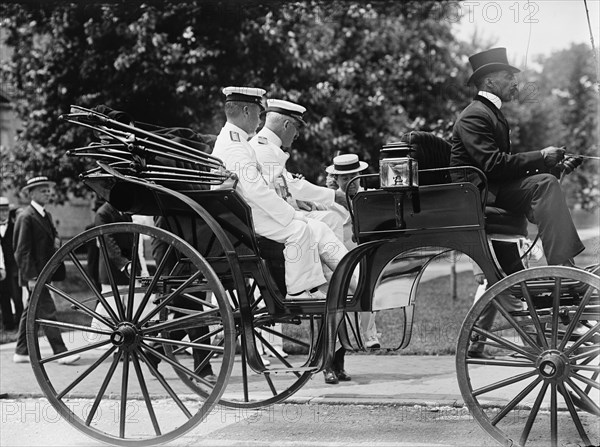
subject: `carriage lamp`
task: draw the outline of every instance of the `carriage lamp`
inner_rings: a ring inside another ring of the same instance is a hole
[[[409,144],[401,142],[402,143],[395,143],[384,146],[381,150],[380,167],[380,184],[382,189],[394,191],[412,191],[417,189],[419,185],[418,176],[418,162],[412,156],[413,149]]]

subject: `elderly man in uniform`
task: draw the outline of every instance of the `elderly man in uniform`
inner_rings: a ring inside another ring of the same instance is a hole
[[[14,232],[13,244],[15,251],[15,257],[19,270],[20,283],[26,290],[29,297],[35,285],[38,277],[44,267],[60,245],[60,240],[50,214],[44,207],[50,202],[55,182],[50,181],[46,176],[30,178],[23,189],[31,198],[31,203],[17,216]],[[28,309],[28,304],[21,316],[15,353],[13,359],[15,363],[29,363],[26,335],[26,325]],[[39,317],[48,320],[56,320],[56,307],[48,290],[45,286],[40,293],[40,303],[38,307]],[[59,329],[54,327],[44,326],[44,330],[54,354],[62,353],[67,351]],[[58,359],[59,364],[72,364],[78,361],[80,357],[78,353]]]
[[[265,90],[259,88],[241,87],[227,87],[222,91],[226,96],[225,105],[226,123],[218,136],[212,153],[224,162],[226,168],[236,174],[238,178],[237,190],[251,207],[255,230],[257,234],[285,245],[284,253],[285,263],[285,280],[287,292],[286,299],[325,299],[325,294],[318,287],[326,285],[322,262],[333,271],[347,251],[343,244],[335,235],[329,227],[321,222],[308,218],[276,194],[264,177],[254,150],[248,141],[248,137],[255,132],[260,121],[260,114],[263,109],[262,100]]]
[[[548,264],[574,266],[573,258],[585,248],[580,239],[572,220],[569,209],[557,178],[554,174],[566,169],[570,171],[579,164],[580,160],[567,160],[562,163],[566,149],[551,146],[543,149],[515,153],[511,151],[510,129],[501,109],[503,102],[510,101],[519,93],[515,74],[520,70],[508,64],[506,48],[495,48],[473,55],[469,59],[473,72],[468,82],[477,86],[478,94],[474,99],[461,113],[454,126],[451,141],[451,166],[474,166],[480,168],[487,176],[489,183],[488,204],[527,216],[530,222],[537,224]],[[480,327],[487,328],[492,325],[495,309],[490,306],[489,312],[481,316]],[[472,357],[485,357],[482,343],[474,343],[469,350]],[[508,310],[520,308],[521,303],[508,296],[505,301]],[[472,179],[477,184],[478,180]]]
[[[298,137],[300,129],[305,126],[303,115],[306,110],[303,106],[287,101],[276,99],[267,99],[265,125],[250,141],[262,170],[264,176],[267,180],[270,188],[275,189],[276,193],[296,209],[304,213],[306,217],[321,221],[334,231],[339,240],[343,240],[343,220],[339,214],[328,209],[335,203],[347,208],[345,193],[341,191],[315,185],[300,176],[292,174],[287,170],[286,165],[290,155],[284,150],[289,150],[294,140]]]

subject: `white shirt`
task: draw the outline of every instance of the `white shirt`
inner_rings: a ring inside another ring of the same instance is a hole
[[[479,90],[478,95],[483,97],[487,99],[493,103],[499,110],[502,106],[502,102],[500,98],[494,94],[486,91],[480,91]]]
[[[45,212],[44,207],[33,200],[31,200],[31,204],[38,213],[43,217],[45,217]]]

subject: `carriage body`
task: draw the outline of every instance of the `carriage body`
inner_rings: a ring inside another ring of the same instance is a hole
[[[254,408],[283,401],[332,361],[337,337],[347,349],[366,350],[355,316],[362,312],[402,309],[403,336],[395,349],[407,347],[410,341],[419,282],[428,264],[454,250],[466,254],[483,272],[491,288],[466,317],[457,348],[457,370],[464,398],[480,424],[501,443],[513,438],[485,410],[478,397],[503,385],[531,378],[543,389],[537,411],[548,386],[564,396],[572,416],[578,407],[594,413],[598,408],[588,396],[597,391],[598,325],[589,324],[598,308],[598,275],[565,268],[519,272],[506,277],[514,255],[500,261],[487,234],[494,223],[485,211],[485,191],[466,181],[451,181],[445,167],[421,165],[426,181],[413,192],[373,189],[361,191],[351,201],[354,237],[359,245],[345,256],[331,278],[326,301],[286,300],[283,264],[283,246],[255,235],[250,207],[244,201],[218,159],[160,135],[122,123],[80,107],[65,119],[107,134],[104,143],[83,148],[73,153],[98,159],[98,167],[81,176],[86,184],[121,212],[155,217],[157,228],[136,224],[110,224],[88,230],[62,247],[44,269],[34,293],[28,322],[35,330],[57,324],[38,318],[35,311],[42,290],[49,289],[56,298],[65,300],[98,324],[59,323],[58,328],[79,330],[100,336],[100,341],[83,343],[74,352],[88,353],[102,347],[107,348],[83,374],[70,379],[56,376],[50,365],[61,356],[44,353],[34,335],[28,341],[37,378],[54,407],[77,428],[98,439],[120,445],[149,445],[174,439],[197,425],[218,402],[234,407]],[[146,276],[136,271],[125,286],[112,281],[105,290],[95,290],[74,252],[89,242],[99,245],[104,261],[110,263],[110,238],[122,232],[135,234],[133,254],[146,237],[163,250]],[[469,344],[476,338],[515,352],[526,360],[510,361],[530,372],[474,387],[476,368],[493,368],[507,364],[468,358]],[[74,263],[102,313],[91,304],[78,302],[50,281],[54,272],[65,259]],[[107,380],[92,401],[92,411],[84,416],[74,413],[64,400],[75,395],[78,383],[103,368]],[[120,396],[119,426],[116,432],[96,420],[112,386]],[[127,398],[144,401],[147,425],[135,433],[127,422]],[[160,411],[151,403],[156,396],[167,397],[175,411],[182,413],[181,421],[165,429],[160,423]],[[493,306],[506,327],[481,329],[477,321]],[[585,372],[585,391],[574,396],[560,386]],[[508,329],[523,337],[526,346],[542,346],[531,351],[508,341],[502,331]],[[509,293],[524,304],[522,312],[507,308],[502,298]],[[193,392],[203,403],[192,411],[179,393]],[[217,381],[211,384],[199,373],[212,362]],[[286,342],[293,359],[274,348],[274,336]],[[585,336],[569,341],[582,321],[589,326]],[[233,367],[241,367],[242,383],[229,384]],[[353,272],[360,271],[357,292],[348,294]],[[181,388],[170,385],[165,367],[175,372]],[[193,362],[178,355],[187,348],[194,351]],[[272,352],[273,364],[268,366],[261,354]],[[526,423],[520,442],[525,445],[530,428]],[[546,367],[562,371],[544,376]],[[147,382],[151,374],[160,386]],[[507,403],[510,410],[521,401]],[[368,180],[367,176],[358,176],[355,181]],[[236,351],[242,359],[235,363]]]

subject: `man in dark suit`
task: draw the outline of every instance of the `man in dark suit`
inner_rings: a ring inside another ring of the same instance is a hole
[[[474,166],[480,168],[487,176],[489,183],[488,204],[524,215],[533,223],[537,224],[548,264],[573,266],[573,258],[585,249],[578,235],[556,175],[573,163],[573,159],[563,161],[566,149],[551,146],[543,149],[516,153],[511,151],[509,126],[501,110],[502,102],[509,101],[518,94],[517,81],[514,74],[520,71],[508,64],[505,48],[495,48],[475,55],[469,59],[474,71],[468,82],[477,86],[478,93],[474,100],[460,115],[454,126],[452,138],[451,166]]]
[[[21,292],[18,282],[18,270],[14,255],[12,243],[15,221],[15,210],[10,209],[9,202],[6,197],[0,197],[0,245],[4,259],[6,277],[0,281],[0,309],[2,313],[2,322],[5,330],[11,331],[17,328],[23,310],[23,306]],[[11,304],[11,300],[14,306],[14,315]]]
[[[451,166],[475,166],[486,174],[489,187],[488,204],[527,216],[530,222],[537,224],[544,251],[548,264],[574,266],[573,258],[585,248],[579,237],[556,175],[566,169],[569,173],[581,160],[563,160],[566,149],[551,146],[543,149],[516,153],[511,152],[510,129],[501,109],[502,103],[512,100],[518,93],[516,75],[520,70],[508,64],[506,48],[495,48],[474,55],[469,58],[473,73],[468,82],[476,86],[478,93],[474,99],[461,113],[454,126],[451,141]],[[496,309],[490,305],[480,318],[479,325],[484,328],[492,327]],[[521,309],[521,302],[513,297],[507,296],[502,299],[507,311]],[[471,357],[488,357],[483,352],[483,343],[473,343],[468,351]],[[478,184],[480,180],[472,178],[473,183]]]
[[[20,285],[26,289],[29,297],[43,268],[59,247],[60,241],[51,216],[44,208],[49,203],[55,183],[42,176],[29,179],[23,191],[28,193],[32,202],[17,216],[13,240],[16,261],[19,268],[19,277]],[[29,363],[26,334],[26,325],[28,309],[28,304],[21,317],[16,348],[13,359],[15,363]],[[39,298],[38,316],[43,319],[56,320],[56,307],[48,289],[44,287]],[[59,329],[54,327],[44,326],[44,331],[55,355],[67,351]],[[57,360],[61,364],[72,364],[78,361],[80,357],[77,353]]]

